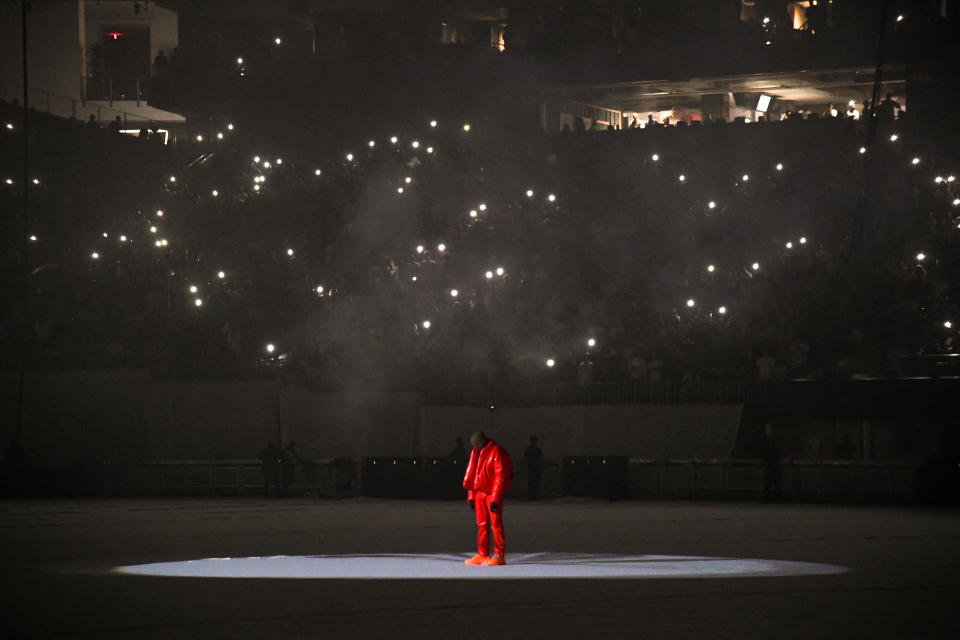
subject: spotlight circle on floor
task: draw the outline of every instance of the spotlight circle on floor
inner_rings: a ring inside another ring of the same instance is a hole
[[[850,569],[834,565],[766,559],[688,556],[549,553],[508,554],[506,567],[465,566],[466,554],[428,553],[424,554],[367,554],[214,558],[122,566],[113,569],[113,573],[165,577],[210,578],[291,579],[601,579],[734,578],[840,574]]]

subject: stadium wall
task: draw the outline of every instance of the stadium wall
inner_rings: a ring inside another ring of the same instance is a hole
[[[164,459],[240,459],[254,457],[269,440],[296,441],[299,454],[305,458],[380,456],[437,456],[449,453],[458,435],[467,439],[473,430],[485,430],[520,458],[531,434],[537,434],[549,459],[565,455],[619,455],[662,459],[682,457],[717,458],[731,455],[741,418],[742,405],[643,405],[504,408],[444,407],[422,405],[419,394],[363,392],[320,393],[271,381],[223,381],[159,382],[149,380],[144,371],[89,371],[29,372],[26,378],[24,412],[21,442],[35,468],[76,468],[102,464]],[[13,438],[16,426],[18,375],[4,372],[0,389],[0,416],[4,445]]]

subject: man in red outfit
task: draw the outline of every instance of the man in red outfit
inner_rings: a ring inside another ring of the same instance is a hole
[[[475,432],[471,437],[472,451],[462,486],[467,490],[469,504],[475,510],[478,529],[478,554],[465,561],[469,565],[505,565],[505,541],[502,515],[504,494],[511,488],[513,479],[513,462],[507,451],[488,438],[483,432]],[[494,556],[489,556],[490,533],[488,526],[492,529],[494,541]]]

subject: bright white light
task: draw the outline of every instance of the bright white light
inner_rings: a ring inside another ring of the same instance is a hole
[[[236,61],[238,65],[242,65],[244,61],[242,57],[238,57],[236,60]]]
[[[395,136],[391,136],[390,140],[392,144],[396,144],[398,142],[398,138]]]
[[[529,189],[526,191],[526,195],[528,198],[532,198],[534,195],[534,191]]]
[[[488,271],[485,272],[485,278],[488,279],[492,279],[494,274],[493,273],[493,272],[488,270]]]
[[[401,194],[404,192],[404,188],[402,187],[398,187],[397,189],[397,193],[400,194]]]
[[[744,174],[742,177],[742,181],[746,182],[747,181],[749,180],[749,176],[748,174]]]
[[[222,271],[219,271],[217,275],[219,279],[224,279],[225,277],[225,272],[221,270]]]
[[[415,282],[419,279],[415,275],[411,277],[411,281]]]
[[[255,163],[260,163],[261,159],[262,158],[258,155],[257,155],[253,157],[254,164]]]
[[[443,253],[446,249],[446,245],[443,243],[438,243],[437,248],[438,252]]]
[[[430,329],[431,325],[431,321],[429,320],[424,320],[421,324],[421,326],[425,329]]]
[[[192,293],[197,293],[198,289],[199,288],[195,285],[191,285],[188,290]]]
[[[550,193],[547,198],[549,200],[547,201],[553,202],[557,199],[556,198],[555,194]]]
[[[890,141],[893,142],[897,141],[899,137],[897,134],[891,134],[889,138]]]
[[[408,176],[406,177],[405,177],[404,181],[406,184],[410,184],[412,182],[412,178]]]
[[[790,241],[788,241],[785,245],[786,248],[788,249],[792,249],[793,247],[793,243]]]
[[[32,180],[33,184],[38,185],[40,182],[39,178],[35,178]]]
[[[904,18],[905,17],[901,14],[896,17],[896,22],[902,22],[902,21]]]
[[[283,161],[282,158],[279,157],[275,159],[275,164],[280,165],[281,165]]]
[[[463,560],[467,557],[449,553],[425,554],[368,554],[210,558],[113,567],[112,573],[123,575],[161,576],[170,579],[178,577],[244,580],[310,580],[319,577],[340,580],[487,580],[491,571],[464,571]],[[842,566],[763,559],[695,556],[585,554],[538,552],[534,553],[515,553],[513,562],[496,570],[497,578],[532,580],[593,580],[609,578],[639,580],[765,578],[793,576],[842,574],[850,570]]]
[[[255,184],[253,187],[254,191],[260,191],[260,187],[261,188],[259,184]]]
[[[320,176],[322,173],[321,169],[317,168],[319,169],[315,169],[315,172],[314,172],[316,176]]]
[[[280,45],[282,41],[280,37],[276,37],[274,40],[274,41],[276,45]]]
[[[807,240],[806,237],[801,237],[799,240],[800,244],[806,244]]]
[[[127,236],[125,235],[122,235],[118,237],[121,242],[126,242],[127,240]]]
[[[369,148],[374,148],[376,143],[375,142],[375,141],[371,139],[367,143]]]
[[[548,358],[546,361],[546,366],[551,368],[555,366],[555,360],[552,358]]]
[[[944,180],[942,176],[937,176],[934,181],[938,184],[942,183]]]
[[[916,260],[921,262],[926,259],[926,255],[922,252],[921,252],[916,255]]]
[[[468,123],[467,123],[463,125],[463,129],[465,132],[469,132],[471,129],[471,125]]]
[[[587,341],[587,346],[590,347],[594,347],[596,344],[596,340],[593,338],[589,338]]]
[[[155,226],[151,226],[148,230],[152,233],[156,233],[157,231],[157,227]]]
[[[212,190],[211,194],[213,197],[217,197],[219,195],[218,190],[214,189],[215,190]]]
[[[266,351],[269,353],[273,353],[275,350],[275,345],[271,343],[266,345]]]
[[[29,238],[30,241],[35,242],[37,241],[37,236],[35,235],[30,235]]]
[[[954,182],[956,180],[955,176],[951,175],[946,178],[947,182],[950,183]]]
[[[109,236],[107,232],[103,232],[101,237],[108,238]]]
[[[678,177],[678,179],[680,182],[684,182],[685,180],[685,176],[684,174],[680,174]]]
[[[918,157],[914,157],[911,162],[912,162],[913,165],[918,165],[920,162],[920,158]]]
[[[952,204],[955,206],[960,206],[960,198],[959,198],[952,200]]]
[[[457,289],[451,289],[450,292],[450,296],[455,298],[456,297],[460,294],[459,293]]]
[[[865,154],[867,150],[866,147],[861,146],[859,149],[859,153],[861,154]]]
[[[777,171],[782,171],[783,169],[783,165],[782,163],[778,163],[775,168],[776,168]]]
[[[478,212],[476,210],[472,210],[468,213],[471,218],[475,218],[478,216]]]
[[[686,301],[686,306],[689,308],[691,308],[695,306],[695,300],[691,298]]]
[[[324,287],[322,285],[318,285],[315,290],[317,294],[318,294],[322,295],[324,291]]]
[[[716,205],[715,201],[712,201],[708,202],[708,207],[709,209],[713,209],[717,206]]]
[[[718,309],[718,313],[722,315],[725,314],[726,314],[727,310],[725,306],[720,306]]]
[[[412,148],[416,149],[419,148],[420,144],[419,141],[415,140],[411,142],[411,144]]]
[[[5,125],[8,130],[12,130],[14,127],[15,126],[11,123],[6,123],[6,125]]]
[[[948,329],[952,328],[952,322],[949,320],[943,322],[944,327]]]
[[[223,138],[224,137],[222,132],[217,132],[216,137],[218,138],[216,139],[222,140]]]
[[[856,105],[856,104],[855,100],[851,99],[850,101],[849,99],[848,106],[851,107],[855,107]]]
[[[201,142],[203,141],[203,136],[201,135],[197,135],[196,137],[196,141]]]
[[[504,269],[503,267],[500,267],[496,268],[496,275],[501,276],[505,275],[504,274]]]
[[[432,128],[435,128],[437,125],[437,121],[435,120],[431,120],[430,123],[429,123]]]
[[[288,248],[286,252],[288,256],[292,257],[293,255],[294,257],[294,249],[290,248]]]
[[[651,159],[655,162],[659,160],[659,155],[655,153],[651,156]]]
[[[12,179],[8,178],[4,181],[7,185],[11,185],[15,182]]]
[[[167,239],[161,239],[160,242],[161,246],[167,246],[168,244],[168,243]]]
[[[839,113],[838,109],[835,107],[831,107],[830,109],[830,113],[832,117],[837,117]]]
[[[760,264],[757,262],[753,262],[755,263],[752,263],[751,267],[754,271],[758,271],[760,267]]]
[[[428,154],[432,154],[434,152],[434,148],[432,146],[428,146],[426,150],[426,151]]]
[[[234,130],[234,125],[231,123],[230,122],[227,126],[227,129],[231,131]]]
[[[154,244],[155,244],[155,247],[162,247],[161,242],[160,240],[156,240]]]
[[[769,40],[768,40],[764,42],[766,46],[769,46],[773,43]]]
[[[346,159],[348,162],[352,162],[354,158],[353,154],[352,153],[348,153],[347,155],[346,153]]]
[[[94,252],[90,254],[92,259],[97,260],[100,258],[100,254],[98,252]]]
[[[707,270],[709,273],[713,273],[715,270],[715,266],[712,264],[711,264],[707,266]]]
[[[156,214],[158,217],[162,217],[164,214],[165,213],[161,210],[158,210],[157,209]]]
[[[770,18],[768,17],[764,17],[763,20],[763,24],[769,24],[770,20]]]
[[[203,303],[201,299],[199,298],[198,298],[194,300],[195,306],[199,307],[202,306]]]
[[[424,252],[424,246],[422,245],[417,245],[416,250],[417,253],[420,254]]]
[[[482,211],[486,211],[487,207],[488,206],[484,203],[481,203],[478,207],[479,210]]]

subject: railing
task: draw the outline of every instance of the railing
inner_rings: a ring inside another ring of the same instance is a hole
[[[783,463],[780,470],[783,499],[798,502],[869,502],[906,503],[916,500],[920,464],[907,462],[812,460],[794,460]],[[764,495],[765,466],[761,460],[751,459],[696,460],[692,459],[655,460],[630,459],[627,496],[632,499],[760,500]],[[264,496],[264,481],[259,460],[181,460],[143,462],[127,465],[104,465],[102,488],[106,495],[167,495],[188,496],[195,495]],[[360,461],[350,465],[356,472],[345,478],[332,459],[302,461],[296,468],[296,480],[291,486],[289,495],[307,497],[340,497],[359,494]],[[562,468],[559,464],[546,464],[543,471],[541,495],[547,498],[560,497]],[[511,497],[523,497],[527,486],[526,468],[518,464]]]
[[[257,459],[239,460],[181,460],[147,461],[134,464],[103,464],[102,490],[105,495],[203,495],[262,496],[266,493],[261,461]],[[337,473],[332,459],[304,460],[296,466],[295,480],[290,489],[290,496],[332,497],[342,491],[337,482]],[[270,492],[277,490],[271,485]]]
[[[84,100],[40,89],[28,87],[28,107],[37,111],[64,118],[71,118],[86,121],[92,114],[97,122],[111,122],[119,115],[122,122],[135,122],[153,128],[153,121],[140,115],[105,105],[93,104]],[[16,100],[22,107],[23,97],[23,84],[4,80],[0,82],[0,100],[12,103]]]
[[[519,406],[552,405],[645,404],[739,404],[762,399],[768,386],[758,381],[700,381],[696,382],[666,381],[657,383],[637,382],[601,382],[584,385],[561,383],[546,383],[533,380],[509,385],[459,385],[425,386],[421,391],[425,403],[434,405],[481,406],[487,404]]]
[[[916,480],[920,465],[916,463],[897,462],[815,460],[793,460],[782,465],[779,471],[782,497],[788,500],[802,502],[910,502],[916,498]],[[629,495],[634,498],[670,499],[757,499],[763,498],[766,468],[761,460],[746,459],[704,460],[631,460]]]

